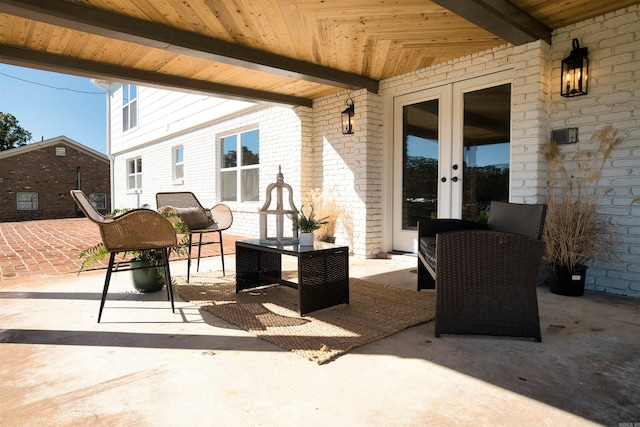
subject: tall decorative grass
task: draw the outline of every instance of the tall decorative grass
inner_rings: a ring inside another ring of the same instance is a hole
[[[545,243],[545,260],[551,264],[565,267],[572,270],[588,261],[599,257],[608,258],[611,246],[611,240],[607,230],[607,224],[597,213],[598,202],[600,197],[610,193],[613,189],[599,186],[604,167],[617,147],[621,144],[622,138],[618,137],[616,129],[611,125],[607,125],[594,133],[592,140],[598,142],[597,150],[593,151],[576,153],[569,157],[565,153],[561,153],[560,147],[554,142],[543,145],[543,152],[549,165],[549,190],[546,201],[548,208],[543,238]]]
[[[323,239],[334,237],[338,223],[343,213],[343,209],[329,190],[313,189],[308,193],[308,200],[315,208],[318,216],[325,219],[326,223],[322,225],[315,233],[318,238]]]

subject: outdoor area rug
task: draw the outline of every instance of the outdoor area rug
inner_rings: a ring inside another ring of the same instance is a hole
[[[235,276],[229,275],[222,277],[221,272],[191,274],[190,284],[186,284],[186,277],[176,277],[180,297],[221,318],[261,338],[319,364],[327,363],[355,347],[381,339],[406,328],[433,320],[435,316],[435,299],[433,293],[405,290],[352,278],[350,280],[350,304],[344,304],[316,311],[300,317],[297,310],[297,290],[286,286],[272,285],[235,293]]]

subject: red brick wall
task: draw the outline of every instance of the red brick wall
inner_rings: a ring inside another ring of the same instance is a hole
[[[61,143],[44,147],[6,158],[0,159],[0,222],[77,217],[78,215],[75,204],[68,191],[77,187],[77,172],[79,167],[81,189],[86,193],[104,193],[107,197],[107,208],[103,212],[110,211],[110,182],[109,161],[92,156],[65,143]],[[17,192],[38,192],[38,210],[17,210],[17,196]],[[56,156],[56,147],[66,147],[66,156]]]

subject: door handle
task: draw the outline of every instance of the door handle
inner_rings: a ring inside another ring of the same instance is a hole
[[[447,181],[447,178],[446,177],[442,177],[441,179],[441,183],[442,181],[443,183]]]
[[[458,177],[453,177],[452,180],[454,182],[458,182]]]

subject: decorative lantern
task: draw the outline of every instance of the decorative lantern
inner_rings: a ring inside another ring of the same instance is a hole
[[[354,118],[355,112],[354,104],[352,99],[348,98],[346,101],[347,108],[341,113],[342,129],[342,133],[346,135],[347,134],[353,134],[354,132],[355,122]]]
[[[588,48],[580,48],[578,39],[574,38],[572,42],[573,49],[568,57],[562,60],[562,68],[561,95],[567,97],[583,95],[587,95],[588,69],[588,60],[587,56],[588,52]]]
[[[297,214],[298,211],[293,202],[293,192],[291,186],[285,183],[280,165],[276,182],[269,185],[266,190],[266,200],[263,206],[260,210],[260,241],[265,243],[290,244],[297,242],[298,238],[298,230],[292,230],[293,236],[284,236],[284,216],[289,215]],[[267,233],[268,227],[268,215],[274,215],[276,223],[276,237],[269,237]],[[284,209],[283,204],[283,191],[285,188],[288,192],[289,209]],[[271,208],[272,198],[272,191],[276,189],[276,204],[275,209]]]

